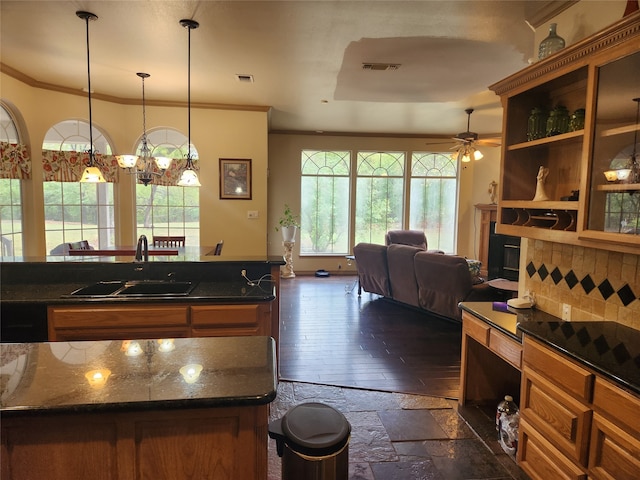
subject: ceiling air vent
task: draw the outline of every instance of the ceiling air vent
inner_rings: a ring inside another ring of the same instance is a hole
[[[248,74],[236,74],[236,77],[237,81],[247,83],[253,83],[254,81],[254,79],[252,75]]]
[[[362,63],[362,70],[383,71],[392,71],[400,69],[401,64],[378,63]]]

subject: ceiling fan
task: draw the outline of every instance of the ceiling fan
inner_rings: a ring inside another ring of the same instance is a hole
[[[455,151],[452,155],[453,160],[454,159],[460,158],[462,162],[468,162],[472,159],[479,160],[484,157],[481,152],[475,147],[478,145],[495,147],[501,144],[495,139],[479,139],[477,132],[470,132],[470,117],[474,110],[473,108],[468,108],[464,111],[468,114],[467,125],[467,131],[459,133],[452,139],[457,143],[450,148]],[[432,145],[435,143],[429,143],[426,145]]]

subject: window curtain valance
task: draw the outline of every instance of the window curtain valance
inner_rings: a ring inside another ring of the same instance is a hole
[[[85,168],[88,164],[89,155],[85,152],[42,150],[44,181],[73,182],[79,181]],[[120,175],[127,175],[124,171],[120,173],[121,169],[118,164],[116,156],[112,155],[95,154],[96,162],[107,182],[117,183]],[[153,183],[157,185],[168,186],[176,186],[186,165],[186,159],[174,159],[168,170],[159,176],[154,176]],[[153,162],[153,172],[162,173]],[[3,164],[4,162],[4,151],[3,153]]]
[[[89,165],[89,154],[85,152],[66,151],[42,150],[43,172],[44,181],[73,182],[78,182],[82,176],[83,171]],[[103,174],[107,182],[117,182],[119,167],[115,156],[111,155],[94,154],[97,165]]]
[[[16,144],[3,141],[0,144],[0,153],[1,157],[0,164],[0,178],[9,179],[19,179],[23,180],[31,178],[31,159],[28,153],[27,146],[22,144]]]

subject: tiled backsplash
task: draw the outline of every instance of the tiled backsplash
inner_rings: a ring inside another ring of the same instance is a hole
[[[571,319],[576,321],[593,320],[602,320],[615,321],[640,330],[640,257],[636,255],[555,243],[539,240],[523,239],[527,244],[524,277],[526,289],[535,293],[538,308],[555,316],[562,317],[562,304],[571,304]]]

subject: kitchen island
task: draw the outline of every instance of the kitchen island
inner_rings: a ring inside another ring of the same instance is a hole
[[[0,477],[13,480],[44,478],[51,479],[89,478],[93,480],[150,478],[159,479],[267,479],[268,405],[276,396],[275,342],[269,336],[108,341],[0,344],[2,441]]]

